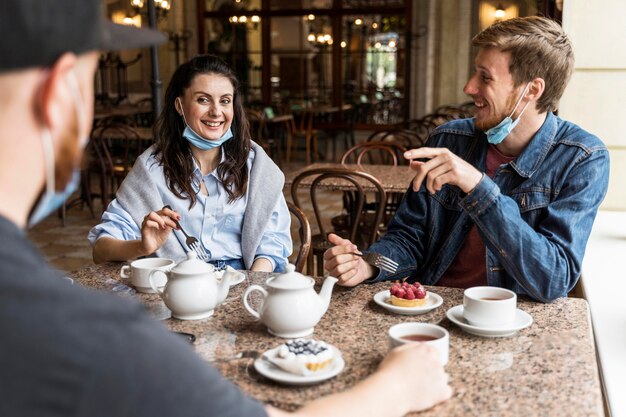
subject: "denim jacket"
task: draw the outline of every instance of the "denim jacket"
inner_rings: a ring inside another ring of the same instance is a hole
[[[453,261],[474,223],[486,247],[486,268],[488,285],[507,288],[545,303],[568,294],[578,281],[586,245],[597,210],[607,191],[609,171],[609,152],[600,140],[574,124],[548,113],[546,120],[524,151],[510,163],[500,166],[492,179],[485,175],[473,191],[467,195],[455,186],[446,185],[432,196],[423,183],[418,193],[409,188],[388,228],[388,233],[368,249],[390,257],[399,263],[398,271],[392,275],[382,271],[368,282],[408,278],[409,282],[417,281],[434,286]],[[456,120],[441,126],[432,133],[427,146],[446,147],[484,173],[488,144],[485,134],[474,128],[474,119]]]

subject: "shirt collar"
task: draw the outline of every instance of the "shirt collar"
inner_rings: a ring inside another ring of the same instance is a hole
[[[202,176],[201,171],[199,167],[195,158],[192,158],[194,166],[194,168],[193,175],[201,179],[202,179]],[[217,169],[214,169],[205,176],[211,176],[211,175],[217,178]],[[225,160],[225,153],[222,148],[221,155],[220,164],[224,162]]]
[[[557,118],[553,113],[549,112],[542,126],[533,137],[528,145],[518,157],[510,163],[510,166],[517,171],[520,176],[528,178],[532,177],[533,173],[540,167],[555,142],[557,127]]]

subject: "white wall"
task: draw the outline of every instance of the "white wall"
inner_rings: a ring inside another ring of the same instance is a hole
[[[604,0],[600,2],[585,0],[564,0],[563,25],[573,44],[576,61],[575,71],[560,105],[559,115],[565,119],[569,120],[601,138],[609,148],[611,159],[611,175],[608,194],[601,208],[609,210],[626,210],[626,134],[625,130],[626,114],[626,25],[623,18],[626,13],[626,0]]]

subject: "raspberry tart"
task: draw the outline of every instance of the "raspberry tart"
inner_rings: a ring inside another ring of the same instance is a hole
[[[428,294],[424,287],[418,282],[411,284],[404,282],[402,284],[398,283],[394,284],[390,289],[391,296],[389,301],[392,305],[402,307],[421,307],[426,305],[428,301]]]

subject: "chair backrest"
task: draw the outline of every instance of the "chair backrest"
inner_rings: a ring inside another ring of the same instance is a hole
[[[368,173],[346,169],[330,168],[320,168],[305,171],[296,176],[291,187],[292,198],[295,205],[304,211],[304,205],[298,194],[302,182],[307,179],[312,181],[309,187],[310,202],[312,206],[317,226],[323,239],[326,239],[328,232],[320,204],[318,193],[321,189],[343,191],[344,204],[348,217],[348,229],[345,237],[361,247],[366,248],[377,240],[378,233],[383,217],[386,199],[386,192],[378,180]],[[375,211],[367,216],[370,229],[365,229],[363,223],[365,219],[366,197],[368,190],[375,195]]]
[[[292,203],[288,202],[287,205],[290,212],[295,216],[299,223],[299,229],[300,247],[295,262],[296,272],[302,272],[310,251],[311,249],[311,244],[312,236],[310,222],[303,211]]]
[[[310,135],[313,129],[314,112],[304,109],[300,111],[295,113],[291,123],[291,128],[292,134],[297,135]]]
[[[135,119],[136,125],[140,127],[152,127],[154,124],[153,102],[152,97],[147,97],[140,100],[135,104],[138,110],[138,112],[134,115]]]
[[[366,142],[390,142],[395,143],[407,149],[414,149],[423,146],[425,140],[417,132],[409,129],[397,128],[386,130],[384,130],[372,133],[367,139]]]
[[[428,125],[433,129],[443,124],[458,118],[455,115],[439,113],[429,113],[422,117],[422,121]]]
[[[131,126],[124,124],[111,124],[96,128],[92,133],[92,143],[95,154],[100,161],[101,171],[101,175],[108,177],[116,177],[122,179],[126,176],[131,169],[135,160],[141,153],[143,149],[143,144],[138,132]]]
[[[249,122],[251,131],[252,139],[256,142],[260,144],[264,143],[265,129],[265,116],[263,112],[253,109],[247,108],[245,111]]]
[[[432,113],[449,115],[453,118],[458,119],[464,118],[468,118],[472,117],[475,111],[475,105],[472,101],[461,104],[449,105],[443,105],[438,108]]]
[[[94,128],[98,128],[107,126],[112,125],[119,125],[121,124],[131,126],[137,126],[136,121],[134,117],[130,115],[110,115],[101,118],[95,121]]]
[[[390,141],[373,141],[371,142],[363,142],[356,145],[346,151],[341,159],[341,164],[355,163],[360,165],[365,162],[363,158],[367,156],[367,163],[371,163],[396,166],[400,164],[406,164],[402,154],[407,150],[405,147]]]
[[[119,185],[125,176],[130,172],[135,160],[142,151],[143,144],[139,134],[131,125],[117,123],[119,124],[111,124],[94,128],[91,135],[90,147],[97,160],[101,182],[101,196],[104,208],[115,191],[115,185]]]

